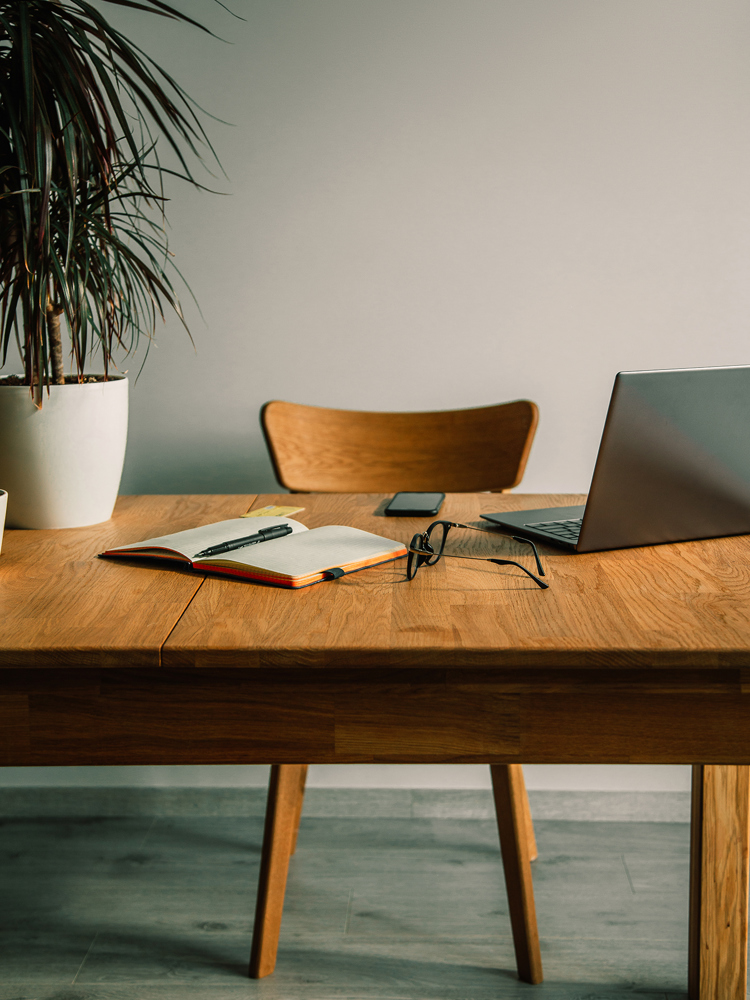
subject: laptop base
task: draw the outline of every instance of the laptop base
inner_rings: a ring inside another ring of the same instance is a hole
[[[534,525],[539,522],[579,519],[583,517],[585,505],[577,505],[568,507],[560,507],[486,514],[481,514],[482,518],[498,525],[511,533],[531,538],[535,541],[539,541],[550,544],[569,551],[577,551],[576,544],[565,540],[560,537]]]

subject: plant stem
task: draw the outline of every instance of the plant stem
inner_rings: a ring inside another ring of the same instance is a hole
[[[49,302],[46,312],[48,339],[52,372],[52,383],[58,385],[65,385],[62,341],[60,327],[60,316],[63,310]]]

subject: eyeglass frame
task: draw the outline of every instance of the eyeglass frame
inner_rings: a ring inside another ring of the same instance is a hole
[[[513,565],[520,569],[542,589],[548,589],[549,585],[517,561],[495,557],[476,556],[460,554],[444,554],[444,548],[450,529],[456,527],[465,528],[496,536],[507,537],[530,546],[533,552],[539,576],[546,576],[535,543],[531,539],[520,536],[515,536],[458,522],[440,519],[432,522],[423,532],[414,535],[408,548],[407,571],[407,578],[410,582],[415,578],[419,569],[424,565],[434,566],[443,556],[447,558],[462,558],[490,562],[500,565]],[[430,544],[430,534],[439,525],[444,526],[442,543],[437,554]]]

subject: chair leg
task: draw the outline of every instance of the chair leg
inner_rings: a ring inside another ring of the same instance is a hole
[[[530,862],[531,856],[536,850],[521,765],[490,765],[499,834],[519,979],[534,984],[542,982],[543,974],[536,918]]]
[[[263,843],[249,973],[251,978],[260,978],[270,975],[275,969],[290,854],[296,838],[296,829],[301,811],[306,765],[272,765],[270,777]]]
[[[296,850],[298,835],[302,812],[308,765],[299,765],[299,790],[297,808],[292,836],[290,854],[294,854]]]
[[[529,860],[533,862],[538,859],[538,851],[528,796],[522,769],[520,765],[518,765],[521,770],[521,778],[520,782],[522,793],[522,797],[526,827],[526,831],[528,844]]]

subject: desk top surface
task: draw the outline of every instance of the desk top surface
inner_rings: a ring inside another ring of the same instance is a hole
[[[482,562],[443,559],[408,582],[405,559],[298,592],[252,587],[217,578],[206,581],[164,645],[163,664],[175,666],[265,666],[522,667],[738,667],[750,661],[750,536],[579,555],[540,545],[551,588],[543,592],[518,571]],[[426,518],[385,518],[383,496],[305,495],[295,497],[306,509],[297,517],[310,527],[328,523],[351,524],[407,542],[430,521]],[[453,494],[448,496],[439,516],[486,527],[481,512],[582,503],[584,497],[507,494]],[[532,566],[527,547],[509,539],[455,529],[450,539],[454,551],[488,555],[506,553]],[[287,496],[258,497],[257,504],[288,501]]]
[[[232,517],[246,510],[255,496],[125,496],[118,499],[112,520],[85,528],[50,530],[5,530],[0,558],[0,666],[49,667],[88,666],[159,666],[162,645],[204,580],[178,568],[167,570],[148,565],[99,559],[97,554],[107,548]]]
[[[276,494],[263,496],[120,497],[113,521],[88,528],[53,531],[6,531],[0,564],[0,667],[184,667],[472,668],[735,668],[750,665],[750,536],[579,555],[539,546],[551,588],[542,592],[520,572],[483,562],[444,560],[407,582],[404,559],[295,592],[191,573],[178,568],[100,560],[96,555],[105,548],[231,517],[267,503],[295,503],[306,508],[297,518],[310,527],[331,523],[346,523],[406,542],[430,520],[384,517],[384,495]],[[448,496],[439,516],[484,526],[481,512],[582,503],[580,496],[455,494]],[[482,555],[508,554],[532,566],[525,547],[505,537],[453,530],[451,551]]]
[[[350,524],[407,542],[429,519],[384,517],[385,497],[377,495],[278,494],[263,496],[120,497],[113,520],[93,527],[51,531],[6,531],[0,562],[0,666],[95,666],[398,667],[740,667],[750,663],[750,536],[578,555],[540,546],[551,588],[543,592],[518,571],[482,562],[445,559],[408,582],[404,559],[299,591],[289,591],[153,565],[103,561],[96,555],[106,547],[239,515],[250,507],[276,502],[298,503],[306,509],[297,517],[310,527],[333,523]],[[479,513],[581,502],[581,497],[513,494],[451,494],[439,516],[484,526]],[[483,555],[508,554],[532,565],[524,546],[504,537],[453,530],[452,551]]]

